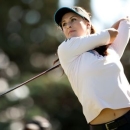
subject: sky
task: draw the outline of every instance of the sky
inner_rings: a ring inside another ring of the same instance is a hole
[[[105,25],[109,27],[113,24],[118,20],[127,16],[130,16],[130,0],[93,0],[91,2],[91,6],[93,10],[94,15],[94,19],[92,21],[95,26],[99,28],[97,29],[99,30],[105,27],[103,26]],[[100,1],[100,3],[98,2]]]
[[[96,30],[100,30],[99,31],[105,28],[110,27],[111,27],[112,24],[118,20],[127,16],[130,16],[130,0],[91,0],[91,4],[92,12],[91,14],[93,14],[92,19],[92,23],[96,28]],[[75,0],[60,0],[59,5],[59,7],[66,6],[73,6]]]

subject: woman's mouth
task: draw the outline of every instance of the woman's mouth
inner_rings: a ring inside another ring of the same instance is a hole
[[[71,30],[70,32],[69,30],[69,34],[73,33],[74,31],[75,33],[75,30]]]

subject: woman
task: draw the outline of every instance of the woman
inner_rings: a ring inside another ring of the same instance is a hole
[[[66,40],[61,43],[58,48],[58,54],[59,60],[63,69],[69,80],[73,90],[81,103],[83,108],[83,112],[90,127],[90,130],[113,130],[117,129],[120,130],[124,130],[130,129],[130,86],[128,82],[124,73],[122,64],[121,64],[120,60],[123,54],[125,48],[129,40],[130,26],[130,20],[127,18],[122,19],[117,22],[110,28],[97,33],[96,34],[91,22],[89,13],[80,7],[75,7],[71,8],[67,7],[63,7],[59,9],[55,12],[54,19],[58,26],[60,26],[66,38]]]

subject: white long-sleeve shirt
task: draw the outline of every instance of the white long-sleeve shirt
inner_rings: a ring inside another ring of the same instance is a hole
[[[102,57],[104,56],[100,55],[95,51],[93,49],[100,46],[109,44],[110,36],[107,30],[102,31],[99,33],[94,34],[86,36],[87,37],[74,37],[63,42],[59,45],[58,50],[58,54],[61,65],[71,84],[72,88],[79,100],[82,105],[84,114],[88,123],[90,122],[99,115],[101,111],[105,108],[119,109],[120,108],[130,107],[130,86],[124,73],[123,67],[120,61],[120,59],[122,55],[129,40],[130,32],[130,23],[125,20],[124,20],[120,22],[118,30],[118,34],[114,42],[109,46],[108,51],[109,55]]]

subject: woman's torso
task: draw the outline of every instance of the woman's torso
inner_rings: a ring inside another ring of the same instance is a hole
[[[90,51],[86,52],[79,56],[73,58],[66,57],[68,58],[66,61],[62,62],[62,60],[60,61],[64,70],[67,75],[73,89],[75,93],[83,107],[83,112],[88,122],[94,123],[96,124],[103,123],[103,121],[107,121],[112,120],[120,116],[126,112],[128,111],[125,109],[116,110],[116,109],[129,107],[130,98],[129,94],[130,91],[128,87],[128,82],[124,74],[122,65],[121,64],[119,58],[112,48],[109,48],[108,53],[109,51],[109,55],[105,57],[101,56],[97,53],[94,51]],[[104,116],[106,116],[106,120],[104,120]],[[112,109],[107,109],[107,108],[111,108]],[[108,115],[107,117],[107,113],[109,113]]]
[[[96,118],[89,123],[94,125],[95,124],[100,124],[108,122],[116,119],[120,117],[126,113],[130,110],[130,107],[125,107],[127,108],[114,109],[108,108],[104,108]],[[119,101],[120,103],[120,100]]]

